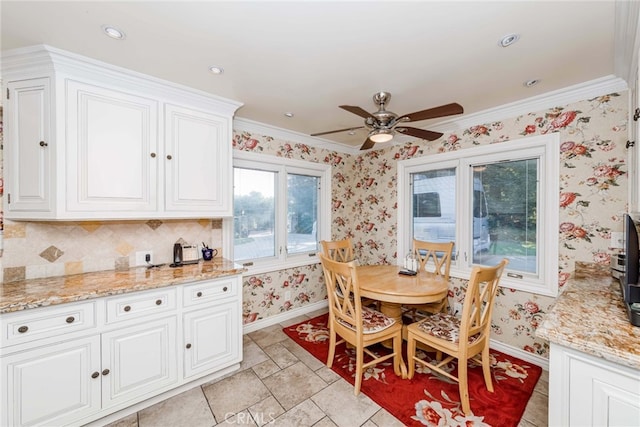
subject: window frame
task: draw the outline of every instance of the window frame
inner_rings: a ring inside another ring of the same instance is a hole
[[[246,260],[235,262],[247,270],[244,274],[258,274],[319,263],[320,261],[317,254],[320,250],[318,246],[315,252],[288,254],[286,249],[287,227],[287,174],[293,174],[315,176],[319,178],[320,186],[318,204],[318,214],[316,230],[317,246],[321,240],[326,240],[330,239],[332,214],[331,207],[331,166],[318,163],[235,150],[233,157],[233,170],[237,167],[277,172],[274,196],[276,200],[275,205],[275,224],[276,230],[275,234],[276,256],[262,259]],[[223,223],[225,237],[230,238],[230,260],[234,259],[233,217]]]
[[[539,159],[539,189],[540,193],[538,211],[537,233],[538,272],[537,276],[520,272],[510,272],[508,267],[500,282],[501,286],[542,295],[554,297],[558,294],[559,218],[559,163],[560,159],[559,146],[560,138],[558,132],[544,135],[529,137],[433,155],[414,158],[398,162],[398,217],[397,260],[400,265],[411,245],[412,203],[411,174],[431,169],[456,168],[456,247],[461,254],[452,265],[450,275],[459,278],[468,279],[473,265],[469,255],[466,262],[463,251],[473,250],[472,225],[473,165],[535,157]],[[464,201],[468,201],[470,209],[462,208]]]

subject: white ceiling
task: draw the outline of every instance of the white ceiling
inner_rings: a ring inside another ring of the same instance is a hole
[[[149,1],[50,1],[42,2],[1,0],[1,50],[40,44],[46,44],[245,103],[235,116],[306,134],[364,125],[362,118],[337,107],[344,104],[359,106],[370,112],[377,110],[371,98],[376,91],[390,91],[393,96],[386,108],[400,115],[453,102],[463,105],[466,115],[614,74],[620,77],[619,52],[625,48],[625,34],[620,35],[620,1],[412,1],[289,2]],[[357,147],[367,138],[366,130],[359,130],[352,137],[345,132],[323,136],[328,140]],[[106,37],[100,29],[104,24],[116,26],[126,33],[126,40],[118,41]],[[520,34],[520,41],[506,49],[497,45],[502,36],[513,33]],[[426,130],[440,119],[411,123]],[[216,76],[207,70],[213,64],[224,68],[224,74]],[[539,84],[529,89],[522,84],[529,79],[540,79]],[[284,112],[294,112],[294,118],[285,117]]]

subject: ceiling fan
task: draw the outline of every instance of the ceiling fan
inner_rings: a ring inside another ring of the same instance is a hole
[[[373,100],[378,106],[378,111],[371,113],[357,106],[341,105],[338,107],[364,118],[365,122],[364,126],[354,127],[312,134],[310,136],[318,136],[363,128],[369,129],[369,135],[360,149],[365,150],[371,148],[377,143],[386,142],[391,140],[396,132],[431,141],[437,139],[443,135],[442,133],[411,127],[400,125],[407,122],[412,122],[463,113],[463,107],[456,103],[448,104],[404,115],[398,115],[390,111],[385,110],[385,106],[391,98],[391,93],[382,91],[373,95]]]

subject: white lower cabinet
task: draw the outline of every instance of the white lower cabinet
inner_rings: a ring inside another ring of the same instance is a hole
[[[184,373],[185,378],[195,377],[204,374],[217,366],[226,366],[239,362],[239,351],[241,343],[241,337],[234,333],[228,332],[238,330],[240,317],[237,305],[233,303],[227,303],[212,309],[198,310],[184,314],[184,338],[185,342]]]
[[[177,318],[172,317],[112,331],[102,335],[102,405],[106,408],[118,405],[142,397],[151,395],[162,389],[167,389],[176,384],[178,380],[177,367],[177,355],[178,351],[176,329]]]
[[[16,353],[0,358],[2,370],[2,414],[1,426],[65,425],[75,421],[98,413],[101,409],[100,348],[100,336],[94,336]]]
[[[201,378],[211,376],[225,368],[231,369],[242,360],[242,336],[240,291],[242,279],[238,276],[125,294],[83,302],[31,309],[0,315],[2,334],[0,341],[0,426],[50,426],[83,425]],[[184,301],[190,294],[194,300]]]
[[[549,426],[640,426],[640,374],[637,370],[555,344],[551,342],[550,357],[549,400]]]

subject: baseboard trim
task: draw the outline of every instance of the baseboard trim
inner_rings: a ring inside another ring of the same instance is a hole
[[[243,334],[245,334],[259,330],[288,320],[293,318],[326,308],[328,307],[328,300],[323,300],[318,302],[309,304],[304,306],[262,319],[257,320],[243,326]]]
[[[549,369],[549,360],[540,356],[527,352],[515,347],[494,340],[490,340],[490,348],[494,349],[514,357],[524,360],[528,362],[537,365],[547,372]]]

